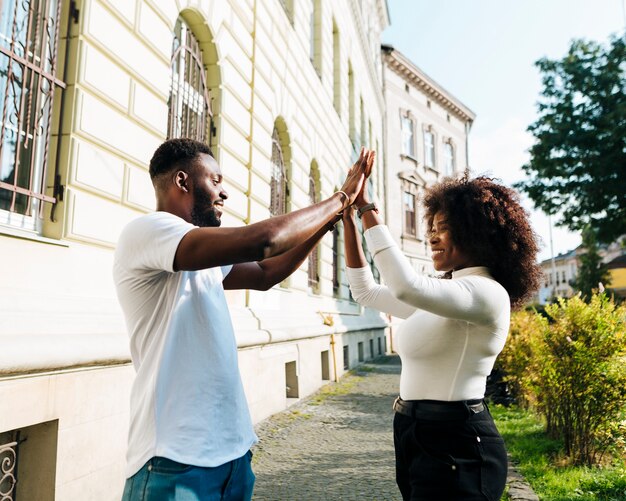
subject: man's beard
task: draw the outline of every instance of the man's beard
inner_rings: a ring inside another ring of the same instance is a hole
[[[191,213],[191,221],[195,226],[202,227],[218,227],[221,225],[221,221],[216,212],[215,208],[211,202],[207,201],[207,197],[205,193],[198,189],[194,189],[194,193],[195,203]]]

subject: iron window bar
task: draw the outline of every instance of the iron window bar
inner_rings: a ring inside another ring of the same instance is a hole
[[[17,481],[15,473],[14,474],[17,461],[17,442],[12,442],[0,445],[0,475],[0,499],[3,501],[13,501],[13,494]]]
[[[272,135],[272,175],[270,185],[271,189],[270,214],[274,216],[286,213],[286,175],[283,155],[278,130],[275,128]]]
[[[213,133],[212,119],[211,98],[206,82],[205,70],[202,61],[202,52],[196,38],[183,20],[179,18],[175,32],[171,62],[171,77],[168,128],[168,138],[181,137],[187,137],[203,142],[207,141],[209,130]]]
[[[43,217],[44,202],[56,203],[56,197],[45,195],[54,94],[57,88],[66,89],[65,83],[56,77],[61,0],[14,0],[10,2],[1,2],[2,14],[0,29],[4,31],[0,40],[0,88],[4,87],[1,106],[0,149],[0,208],[28,216],[34,215],[33,206],[38,206],[38,217]],[[10,37],[8,31],[10,21]]]

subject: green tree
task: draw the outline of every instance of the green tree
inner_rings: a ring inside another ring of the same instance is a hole
[[[540,59],[535,63],[542,75],[543,88],[538,106],[539,119],[527,128],[535,136],[535,144],[530,148],[531,160],[522,168],[529,178],[516,184],[517,188],[527,193],[536,206],[549,214],[562,214],[558,224],[578,232],[588,225],[595,227],[600,242],[609,242],[626,232],[626,47],[624,38],[613,36],[606,47],[594,42],[579,40],[573,41],[567,55],[561,60]]]
[[[588,227],[583,230],[582,237],[583,237],[582,244],[586,252],[580,256],[580,264],[578,269],[577,276],[572,285],[574,289],[580,291],[583,297],[587,300],[591,298],[593,289],[598,289],[599,283],[602,283],[604,287],[610,284],[610,274],[599,253],[597,241],[595,233],[591,228]]]

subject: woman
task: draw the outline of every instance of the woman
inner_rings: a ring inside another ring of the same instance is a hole
[[[394,404],[394,438],[396,461],[396,480],[404,500],[500,500],[506,482],[507,458],[503,441],[483,400],[487,378],[508,334],[511,307],[520,307],[539,286],[540,269],[535,260],[538,248],[535,235],[514,191],[485,177],[448,179],[427,190],[424,202],[434,269],[445,273],[441,279],[418,275],[392,239],[364,189],[353,204],[362,220],[365,238],[386,286],[377,285],[366,262],[357,233],[353,210],[345,210],[344,218],[347,273],[353,297],[361,304],[407,320],[398,328],[395,346],[402,360],[400,395]]]

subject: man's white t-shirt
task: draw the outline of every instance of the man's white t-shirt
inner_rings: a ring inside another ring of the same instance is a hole
[[[196,227],[171,213],[157,212],[136,219],[128,224],[121,234],[115,254],[113,273],[119,301],[125,317],[130,339],[130,351],[137,375],[132,388],[126,476],[131,478],[151,457],[159,456],[190,465],[214,467],[243,456],[257,440],[252,424],[239,372],[236,342],[222,282],[233,266],[225,266],[196,271],[174,272],[173,266],[176,250],[183,236]]]

